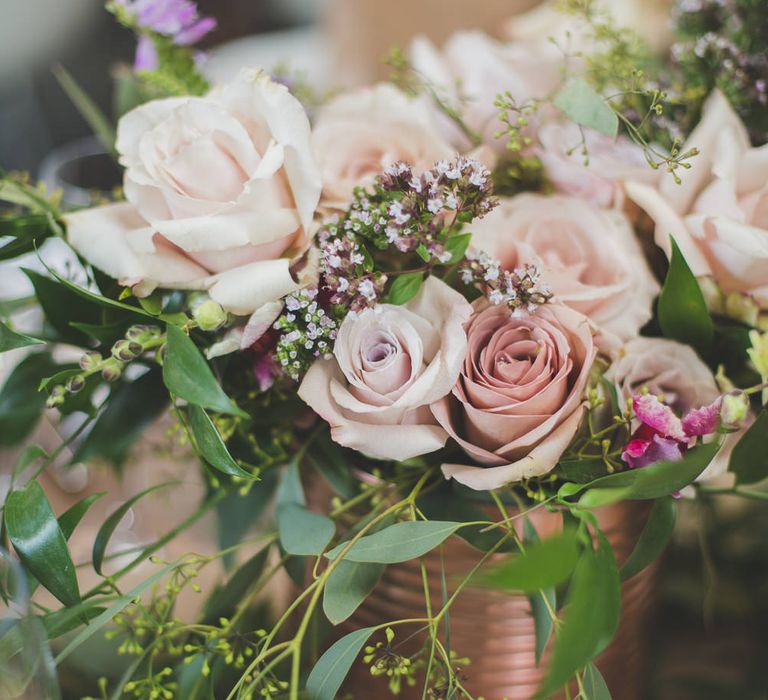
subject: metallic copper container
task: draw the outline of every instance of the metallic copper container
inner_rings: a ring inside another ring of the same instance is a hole
[[[489,700],[530,700],[544,675],[547,654],[539,667],[535,662],[535,631],[528,601],[525,597],[468,586],[451,606],[451,646],[460,657],[467,656],[472,662],[462,670],[463,684],[473,695]],[[618,700],[639,700],[644,669],[646,638],[655,596],[657,567],[653,565],[622,585],[622,623],[616,638],[597,663],[614,697]],[[357,612],[343,627],[342,633],[392,620],[425,616],[424,597],[419,561],[388,566],[380,583]],[[598,510],[599,521],[621,564],[632,550],[644,525],[648,510],[646,504],[628,501]],[[388,691],[386,678],[372,676],[359,660],[353,667],[344,689],[358,700],[376,700],[394,697]],[[452,580],[461,579],[478,560],[481,554],[453,536],[445,543],[443,551],[450,595]],[[425,559],[429,577],[433,605],[440,607],[440,555],[433,551]],[[561,517],[541,509],[530,515],[541,537],[545,537],[560,529]],[[398,697],[408,700],[422,698],[422,682],[414,688],[405,687]],[[398,649],[399,653],[414,654],[424,639],[417,634],[409,643]],[[402,641],[417,629],[398,626],[397,639]]]

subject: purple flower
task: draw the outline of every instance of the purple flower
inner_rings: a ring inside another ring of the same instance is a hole
[[[139,35],[134,62],[134,70],[139,71],[151,71],[158,69],[159,61],[156,49],[152,40],[148,35]]]
[[[216,20],[211,17],[201,17],[195,3],[191,0],[122,0],[121,4],[133,15],[139,28],[169,37],[178,45],[186,46],[196,43],[216,27]]]

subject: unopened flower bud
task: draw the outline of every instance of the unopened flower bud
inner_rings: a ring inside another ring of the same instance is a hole
[[[768,379],[768,332],[762,333],[752,330],[749,335],[751,343],[751,347],[747,352],[757,372],[760,374],[764,381]]]
[[[120,340],[113,345],[111,352],[113,357],[123,362],[129,362],[134,359],[143,352],[143,346],[139,343],[129,340]]]
[[[135,341],[139,341],[143,340],[150,331],[152,327],[142,324],[137,324],[132,326],[126,331],[125,336],[126,339]]]
[[[750,405],[748,397],[744,392],[735,392],[724,395],[721,407],[721,417],[724,424],[732,426],[740,424],[747,416],[749,411]]]
[[[89,372],[93,372],[97,370],[99,365],[103,360],[102,356],[100,353],[93,351],[88,351],[82,355],[79,362],[80,368],[84,371]]]
[[[760,309],[757,303],[752,296],[746,294],[736,293],[731,293],[726,296],[725,301],[725,312],[728,316],[751,326],[756,326]]]
[[[46,401],[46,406],[51,409],[60,405],[64,402],[65,398],[65,391],[64,387],[60,386],[54,386],[49,396]]]
[[[69,393],[73,394],[77,393],[83,389],[85,385],[85,379],[81,375],[77,375],[72,377],[67,381],[66,385],[66,389]]]
[[[109,382],[113,382],[119,379],[122,373],[122,369],[120,365],[115,363],[105,366],[102,370],[102,376],[105,381]]]
[[[227,314],[221,306],[221,305],[214,301],[209,299],[195,308],[193,312],[193,316],[200,329],[204,331],[214,331],[223,326],[227,319]]]

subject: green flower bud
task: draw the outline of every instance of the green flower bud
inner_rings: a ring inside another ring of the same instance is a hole
[[[736,425],[741,423],[747,416],[749,411],[750,405],[747,395],[743,392],[735,392],[724,395],[721,408],[721,416],[722,420],[725,425]]]
[[[745,294],[735,293],[731,293],[726,296],[725,301],[725,312],[728,316],[751,326],[756,326],[760,309],[753,297]]]
[[[113,382],[120,378],[122,371],[122,366],[117,363],[112,363],[102,368],[102,376],[105,381],[109,382]]]
[[[87,351],[80,359],[79,364],[81,369],[86,372],[92,372],[97,371],[98,367],[103,360],[102,356],[100,353],[93,351]]]
[[[82,375],[77,375],[72,377],[67,381],[66,385],[66,389],[69,393],[73,394],[77,393],[83,389],[85,385],[85,380]]]
[[[227,314],[221,306],[221,305],[214,301],[209,299],[195,308],[193,312],[193,317],[202,331],[213,331],[217,330],[225,324],[227,319]]]
[[[122,362],[129,362],[134,359],[143,352],[143,345],[137,342],[130,340],[120,340],[115,343],[111,350],[111,353],[114,358]]]
[[[768,378],[768,332],[762,333],[752,330],[749,335],[752,347],[747,350],[749,357],[758,373],[759,373],[764,381]]]

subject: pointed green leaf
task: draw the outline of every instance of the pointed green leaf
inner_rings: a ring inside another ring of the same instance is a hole
[[[585,669],[583,677],[583,683],[585,694],[584,700],[612,700],[610,692],[602,676],[599,671],[591,662]]]
[[[44,341],[22,334],[16,332],[12,330],[4,323],[0,322],[0,353],[24,347],[40,344],[44,344]]]
[[[336,567],[328,578],[323,594],[323,610],[330,622],[335,625],[339,624],[350,617],[374,589],[385,569],[386,565],[377,563],[365,563],[348,561],[344,558]]]
[[[672,537],[677,517],[677,501],[669,496],[658,499],[654,504],[646,524],[635,547],[620,571],[622,580],[626,580],[632,577],[644,569],[661,555]]]
[[[170,392],[189,403],[218,412],[237,415],[247,418],[246,414],[235,406],[218,384],[208,364],[192,340],[179,328],[173,325],[167,325],[167,342],[163,363],[163,379]]]
[[[402,305],[414,298],[421,288],[423,283],[423,272],[413,272],[395,277],[391,285],[388,296],[388,302],[397,305]]]
[[[205,619],[211,622],[217,622],[219,618],[223,616],[227,617],[233,613],[242,601],[248,590],[256,584],[260,577],[268,558],[270,547],[266,546],[243,564],[230,578],[224,586],[213,593],[205,605]]]
[[[554,105],[573,121],[582,126],[593,129],[608,136],[614,137],[617,133],[619,124],[617,115],[600,94],[581,78],[575,78],[567,83],[554,98]]]
[[[355,542],[344,556],[344,560],[351,561],[388,564],[402,562],[419,557],[436,547],[461,527],[461,523],[442,521],[415,521],[397,523],[374,534],[366,536]],[[330,559],[335,559],[347,545],[343,542],[325,555]]]
[[[212,467],[225,474],[251,480],[255,479],[254,475],[244,470],[234,459],[229,452],[220,434],[205,410],[195,405],[189,405],[188,410],[189,422],[191,430],[198,448],[203,457]]]
[[[471,233],[462,233],[450,236],[446,242],[445,247],[447,252],[451,253],[451,258],[446,264],[451,265],[459,262],[463,259],[471,241],[472,235]]]
[[[336,642],[322,655],[310,673],[307,682],[306,688],[309,700],[336,700],[338,691],[347,675],[352,665],[371,634],[376,630],[373,626],[354,631]]]
[[[92,505],[106,494],[106,492],[98,492],[85,497],[73,505],[58,518],[59,525],[66,540],[69,540],[75,529]]]
[[[529,594],[528,597],[534,622],[536,640],[535,651],[536,666],[540,663],[554,628],[554,621],[552,617],[552,612],[557,610],[557,596],[555,587],[548,587],[539,591]],[[537,533],[530,519],[526,516],[524,520],[524,542],[534,544],[540,541]]]
[[[698,283],[674,239],[670,237],[672,253],[668,272],[658,300],[658,318],[663,333],[666,337],[692,346],[702,357],[706,357],[711,350],[714,334],[714,327],[705,300]]]
[[[737,484],[750,484],[768,478],[768,449],[766,449],[766,435],[768,435],[768,409],[764,408],[758,415],[755,421],[744,434],[734,447],[729,462],[729,470],[736,475]]]
[[[32,480],[21,489],[12,491],[7,498],[4,510],[5,525],[8,535],[25,567],[40,583],[65,605],[69,606],[76,605],[80,600],[79,588],[74,565],[69,552],[64,534],[55,516],[44,491],[36,481]]]
[[[325,549],[335,534],[335,525],[332,519],[325,516],[311,511],[299,504],[293,503],[285,503],[278,506],[277,520],[280,542],[284,550],[289,554],[302,555],[320,555]]]

